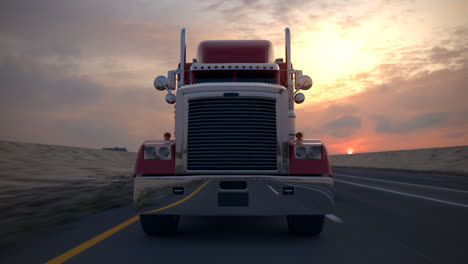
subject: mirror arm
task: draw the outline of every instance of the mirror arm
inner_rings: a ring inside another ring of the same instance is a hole
[[[289,98],[290,101],[301,89],[302,87],[302,83],[301,86],[299,86],[296,90]]]
[[[169,87],[166,87],[167,92],[174,98],[176,98],[175,94],[174,94],[170,91]]]
[[[177,97],[170,91],[169,87],[165,85],[160,81],[159,82],[160,84],[164,86],[169,94],[175,98]]]

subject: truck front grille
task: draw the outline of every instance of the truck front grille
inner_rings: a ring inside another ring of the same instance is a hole
[[[275,99],[236,97],[219,97],[215,98],[194,99],[189,101],[187,139],[187,170],[219,171],[236,170],[277,170],[277,136],[276,103]]]

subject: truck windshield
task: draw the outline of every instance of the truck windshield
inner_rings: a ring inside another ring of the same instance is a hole
[[[274,84],[276,83],[275,72],[271,72],[251,71],[245,71],[243,72],[241,71],[236,73],[236,81],[239,82],[255,82],[270,83]]]
[[[254,82],[269,83],[276,84],[275,72],[253,71],[239,71],[235,72],[229,71],[208,71],[206,72],[197,72],[195,75],[195,83],[220,82],[234,82],[234,80],[237,82]]]
[[[234,73],[231,71],[225,71],[227,72],[220,71],[216,71],[216,72],[212,71],[209,71],[205,72],[200,72],[196,73],[195,78],[195,83],[219,82],[233,82],[234,78]]]

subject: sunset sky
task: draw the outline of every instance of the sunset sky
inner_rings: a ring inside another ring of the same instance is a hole
[[[395,1],[310,1],[288,0],[264,1],[259,0],[229,1],[209,0],[193,1],[43,0],[39,1],[1,0],[0,5],[0,140],[6,140],[97,148],[119,146],[135,152],[144,139],[160,139],[165,131],[174,132],[174,109],[164,101],[165,92],[156,92],[152,84],[154,78],[177,68],[180,28],[187,28],[188,61],[195,57],[198,42],[211,39],[267,39],[274,43],[276,58],[284,58],[284,27],[290,27],[292,36],[292,58],[295,69],[300,69],[314,80],[314,87],[305,93],[306,102],[297,107],[297,130],[304,132],[306,138],[318,138],[324,141],[332,154],[347,153],[349,149],[360,152],[468,145],[468,1],[455,0]]]

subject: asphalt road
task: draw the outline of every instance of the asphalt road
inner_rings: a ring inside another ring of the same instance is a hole
[[[336,213],[327,217],[324,230],[318,238],[288,236],[286,220],[282,217],[181,217],[180,233],[171,237],[147,237],[137,221],[69,259],[67,263],[345,263],[468,263],[468,177],[373,170],[341,169],[335,168],[335,183]],[[134,210],[130,205],[86,217],[50,232],[37,235],[0,251],[0,263],[44,263],[133,217]]]

